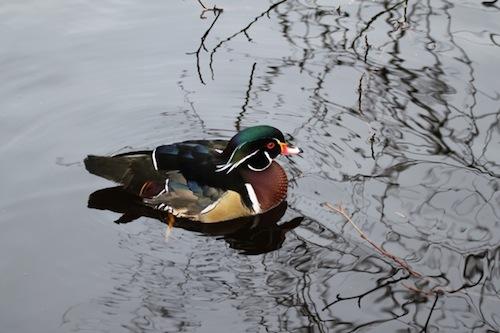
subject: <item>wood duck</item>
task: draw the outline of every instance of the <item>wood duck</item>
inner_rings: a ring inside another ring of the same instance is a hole
[[[160,146],[151,151],[141,151],[129,152],[112,156],[97,156],[89,155],[84,161],[87,170],[91,173],[121,184],[125,190],[138,196],[146,206],[168,212],[174,216],[204,223],[213,223],[262,214],[276,207],[286,198],[288,182],[285,171],[274,159],[280,155],[295,155],[301,152],[299,148],[288,145],[282,132],[272,126],[256,126],[242,130],[229,141],[219,140],[194,140]]]

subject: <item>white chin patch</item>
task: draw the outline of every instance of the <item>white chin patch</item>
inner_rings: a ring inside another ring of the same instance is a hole
[[[268,160],[268,164],[262,168],[256,168],[248,164],[249,169],[253,171],[262,171],[266,169],[271,165],[273,161],[267,152],[264,152],[265,155]]]

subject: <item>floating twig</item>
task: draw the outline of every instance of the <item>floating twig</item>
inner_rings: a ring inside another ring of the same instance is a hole
[[[391,259],[404,269],[411,275],[415,277],[422,277],[422,274],[414,270],[402,259],[398,257],[387,251],[378,245],[367,236],[352,220],[345,209],[341,206],[334,206],[327,202],[322,205],[330,210],[338,213],[341,215],[353,226],[360,236],[376,249],[382,255]]]

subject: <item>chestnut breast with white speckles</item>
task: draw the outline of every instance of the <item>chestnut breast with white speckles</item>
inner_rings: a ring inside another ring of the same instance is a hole
[[[254,171],[247,169],[241,171],[241,174],[246,182],[251,184],[254,190],[261,209],[261,213],[265,212],[275,207],[285,200],[287,195],[288,181],[287,176],[283,168],[277,163],[273,161],[271,165],[266,169],[262,171]]]

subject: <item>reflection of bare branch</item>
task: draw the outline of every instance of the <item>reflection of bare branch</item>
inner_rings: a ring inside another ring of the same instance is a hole
[[[360,117],[364,120],[368,127],[371,134],[368,140],[370,144],[370,148],[371,154],[372,159],[375,160],[374,144],[375,142],[375,133],[373,129],[365,115],[364,115],[362,102],[363,92],[363,80],[365,76],[365,73],[363,73],[359,80],[358,89],[358,110],[360,114]],[[365,61],[366,63],[366,59],[369,47],[370,47],[367,40],[366,36],[365,35],[366,50],[365,57]]]
[[[434,301],[428,316],[426,322],[424,326],[420,332],[427,332],[428,325],[431,318],[431,317],[436,305],[440,294],[436,292]]]
[[[368,53],[371,46],[370,45],[368,42],[368,37],[369,36],[365,35],[365,47],[364,62],[366,63],[367,61]]]
[[[353,299],[357,299],[358,308],[359,307],[361,307],[361,302],[362,298],[376,291],[397,283],[404,280],[408,279],[410,277],[409,275],[405,275],[405,276],[398,278],[394,280],[388,281],[358,295],[346,297],[341,297],[340,294],[337,295],[335,300],[329,303],[323,307],[322,311],[323,311],[336,304],[340,302]],[[394,273],[391,277],[395,275]],[[394,272],[397,273],[397,271]]]
[[[429,277],[414,279],[406,287],[416,293],[400,292],[387,288],[385,295],[372,304],[382,310],[398,294],[407,299],[412,298],[415,305],[413,321],[419,322],[417,331],[437,321],[437,312],[451,316],[455,315],[446,303],[451,297],[469,298],[466,302],[474,314],[467,318],[479,325],[491,325],[480,307],[491,300],[492,268],[483,267],[483,272],[464,284],[446,259],[448,255],[459,265],[467,254],[488,248],[498,238],[489,221],[498,220],[499,208],[490,206],[496,199],[496,182],[498,166],[491,157],[499,120],[498,112],[486,112],[483,101],[475,96],[481,94],[492,103],[498,103],[499,95],[481,90],[481,77],[474,68],[483,66],[466,54],[467,48],[454,41],[454,8],[460,6],[447,0],[436,6],[432,1],[401,1],[399,7],[387,12],[397,0],[382,0],[370,2],[369,13],[386,12],[366,29],[365,15],[351,11],[345,16],[327,22],[321,13],[327,5],[312,8],[300,1],[277,8],[281,30],[294,54],[281,61],[272,58],[273,71],[263,72],[259,84],[254,83],[253,91],[274,91],[281,88],[278,84],[291,71],[299,68],[309,100],[309,114],[295,125],[294,137],[304,141],[311,140],[309,155],[320,179],[339,182],[352,189],[352,210],[371,217],[380,213],[380,221],[387,230],[386,240],[379,245],[386,249],[385,241],[402,249],[402,258],[414,253],[411,263],[421,261],[422,273],[439,272]],[[341,91],[352,99],[345,104],[332,93],[339,81],[337,74],[341,72],[364,73],[364,78]],[[374,125],[381,148],[375,157],[374,135],[365,136],[358,129],[361,121]],[[412,23],[412,33],[421,39],[410,44],[404,30],[408,23]],[[347,267],[341,263],[332,269],[332,274],[342,275],[336,271],[355,272],[353,266]],[[407,304],[394,301],[393,313],[408,312]],[[455,211],[471,205],[475,207],[470,212],[464,211],[454,220]],[[403,220],[393,223],[395,210],[401,208]],[[338,319],[333,310],[327,320],[342,322],[342,316]],[[324,229],[308,230],[319,237],[324,237]],[[334,245],[324,246],[332,252],[345,254]],[[484,236],[480,241],[469,235],[470,230]],[[349,326],[359,329],[359,320],[349,320]],[[379,234],[381,225],[376,223],[369,225]],[[458,179],[472,179],[473,184],[462,184]],[[348,48],[356,37],[355,46],[360,53]],[[334,288],[333,284],[321,290],[326,294]],[[353,159],[360,170],[349,169]],[[371,147],[362,150],[367,136]],[[416,307],[425,300],[430,303],[424,307]],[[443,202],[455,197],[457,201],[449,204]],[[423,184],[418,184],[416,175],[421,175]],[[437,308],[437,296],[444,305]],[[372,35],[369,31],[376,26],[378,30]],[[438,15],[439,27],[433,30]],[[448,75],[450,67],[455,71],[453,76]],[[484,41],[488,42],[488,34],[484,32]],[[443,50],[442,45],[449,45],[449,50]],[[461,91],[460,79],[466,87]],[[360,285],[353,281],[349,287]],[[305,206],[297,200],[303,211]],[[360,2],[360,8],[368,2]]]
[[[191,113],[192,114],[188,114],[189,112],[187,109],[186,116],[189,120],[189,118],[194,116],[195,120],[196,121],[200,124],[201,128],[205,131],[206,130],[206,126],[204,121],[201,117],[196,109],[195,104],[192,100],[190,96],[193,92],[186,89],[182,79],[178,81],[178,85],[181,90],[182,91],[184,96],[184,100],[189,106]]]
[[[200,5],[201,5],[203,9],[207,9],[207,8],[203,3],[201,0],[197,0]]]
[[[257,16],[246,26],[239,31],[228,37],[220,42],[211,50],[210,55],[210,66],[209,64],[212,74],[212,76],[214,76],[213,65],[213,59],[214,55],[218,48],[219,48],[225,43],[229,41],[235,37],[241,34],[245,35],[250,42],[252,40],[251,39],[248,34],[248,31],[252,25],[265,15],[269,17],[269,13],[275,8],[288,0],[281,0],[276,3],[272,4],[268,9]]]
[[[367,22],[365,26],[358,34],[353,40],[351,44],[351,48],[355,51],[355,46],[358,39],[362,37],[363,35],[378,18],[383,15],[393,10],[402,4],[406,3],[407,1],[408,0],[404,0],[399,2],[388,8],[381,11],[375,15]]]
[[[201,0],[197,0],[200,5],[201,5],[203,9],[200,15],[201,20],[202,19],[206,19],[206,18],[205,14],[208,12],[214,12],[215,16],[219,10],[222,10],[218,8],[217,8],[215,4],[213,8],[206,7]]]
[[[316,309],[316,306],[314,302],[306,302],[311,299],[310,295],[311,277],[307,274],[303,272],[302,279],[303,279],[302,286],[300,293],[304,301],[306,301],[302,306],[302,309],[308,318],[310,323],[316,327],[320,333],[324,333],[325,331],[322,324],[323,321],[319,313]]]
[[[246,111],[250,98],[250,94],[252,87],[253,83],[253,79],[256,66],[256,61],[252,66],[248,87],[245,94],[245,101],[243,105],[242,106],[241,111],[238,115],[235,123],[235,127],[237,131],[240,131],[241,127],[241,122]]]
[[[486,7],[493,7],[498,9],[498,7],[494,4],[499,0],[492,0],[490,1],[482,1],[482,5]]]
[[[404,6],[403,21],[406,25],[408,21],[407,17],[408,11],[408,0],[405,0]]]
[[[209,33],[214,26],[222,12],[224,10],[220,8],[216,8],[215,5],[213,9],[210,9],[214,12],[215,16],[215,17],[208,29],[204,33],[201,38],[200,44],[197,50],[193,52],[188,53],[186,53],[190,55],[194,54],[196,55],[197,63],[196,61],[197,66],[197,70],[199,77],[200,80],[202,84],[205,84],[201,73],[200,58],[200,54],[202,50],[206,51],[207,52],[208,51],[204,43]]]
[[[361,116],[364,118],[364,114],[362,108],[362,102],[363,86],[362,86],[364,75],[365,77],[365,73],[363,73],[359,80],[358,89],[358,110]]]

